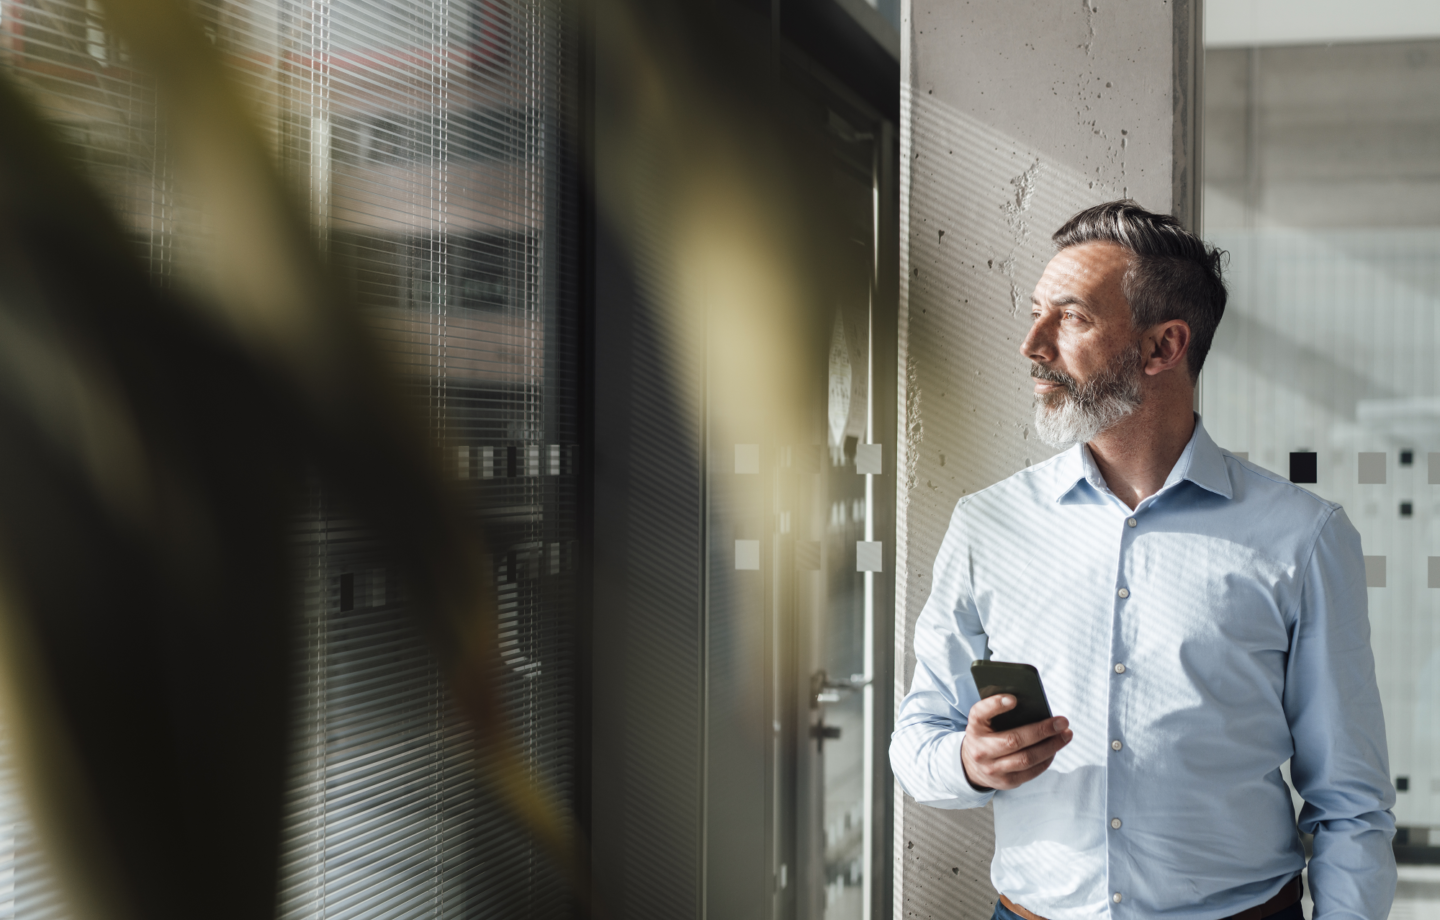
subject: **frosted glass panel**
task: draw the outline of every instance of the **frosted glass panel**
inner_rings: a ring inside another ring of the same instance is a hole
[[[1437,862],[1440,821],[1440,591],[1432,557],[1440,552],[1440,491],[1428,460],[1440,447],[1440,186],[1433,165],[1440,127],[1440,42],[1385,43],[1212,51],[1207,55],[1205,236],[1230,252],[1230,302],[1201,381],[1201,411],[1216,442],[1277,473],[1290,476],[1295,456],[1313,453],[1315,480],[1304,487],[1343,506],[1363,538],[1373,645],[1386,718],[1393,778],[1397,789],[1397,853],[1402,869],[1395,916],[1408,915],[1430,896],[1421,916],[1435,913],[1434,884],[1416,863]]]

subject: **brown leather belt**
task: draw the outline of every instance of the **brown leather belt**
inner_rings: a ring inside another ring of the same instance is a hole
[[[1221,920],[1262,920],[1287,908],[1300,901],[1302,897],[1301,877],[1297,875],[1284,885],[1276,895],[1264,903],[1229,916]],[[1044,920],[1046,919],[1014,903],[1006,896],[1002,894],[999,900],[1006,908],[1027,920]]]

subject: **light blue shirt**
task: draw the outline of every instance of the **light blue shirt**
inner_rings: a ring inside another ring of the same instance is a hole
[[[1086,448],[1078,446],[959,502],[935,563],[932,592],[915,628],[916,670],[891,742],[891,764],[905,791],[923,805],[965,809],[994,801],[996,845],[991,878],[997,890],[1048,920],[1116,917],[1214,920],[1265,902],[1306,865],[1290,794],[1280,770],[1286,761],[1303,804],[1297,825],[1315,837],[1309,877],[1317,918],[1387,918],[1395,890],[1393,790],[1369,633],[1364,566],[1358,534],[1339,506],[1216,447],[1197,419],[1195,432],[1162,489],[1130,511],[1109,489]],[[966,781],[959,755],[969,709],[979,699],[969,669],[977,658],[1035,664],[1054,713],[1068,718],[1075,736],[1043,775],[1013,790],[979,792]]]

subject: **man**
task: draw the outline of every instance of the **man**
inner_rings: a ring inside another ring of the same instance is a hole
[[[1191,920],[1301,918],[1299,873],[1307,865],[1299,831],[1315,834],[1308,874],[1317,917],[1387,918],[1394,891],[1392,786],[1369,634],[1360,538],[1340,507],[1216,447],[1193,412],[1195,382],[1225,306],[1219,255],[1169,217],[1148,212],[1127,199],[1081,211],[1053,236],[1058,250],[1034,292],[1031,327],[1021,351],[1033,363],[1037,433],[1064,453],[959,502],[935,564],[932,593],[915,627],[916,670],[892,739],[891,762],[905,790],[922,804],[965,809],[994,801],[996,918],[1170,917]],[[1007,695],[980,700],[968,668],[980,657],[1036,665],[1056,717],[1024,727],[993,732],[988,720],[1016,705]],[[1281,768],[1287,760],[1303,804],[1298,825]]]

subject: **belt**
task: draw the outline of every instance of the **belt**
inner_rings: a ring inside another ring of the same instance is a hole
[[[1221,920],[1263,920],[1291,906],[1302,899],[1302,886],[1300,876],[1297,875],[1284,885],[1277,894],[1263,904],[1241,911]],[[1014,903],[1006,896],[1002,894],[999,899],[1006,908],[1027,920],[1044,920],[1046,919]]]

